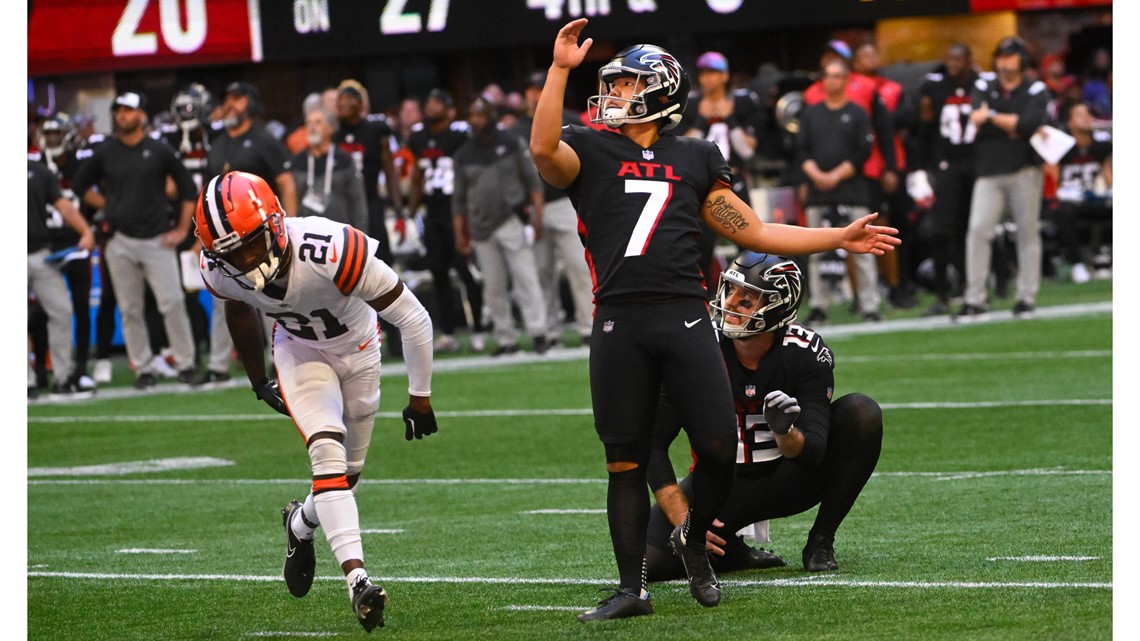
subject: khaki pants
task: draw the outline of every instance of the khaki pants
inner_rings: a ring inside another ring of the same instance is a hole
[[[964,299],[965,304],[981,307],[986,303],[986,282],[991,268],[992,244],[998,223],[1007,209],[1011,212],[1017,227],[1017,256],[1018,270],[1016,300],[1033,304],[1040,286],[1042,264],[1042,248],[1040,224],[1043,182],[1043,172],[1040,167],[1030,166],[1010,174],[980,177],[976,180],[972,195],[969,226],[966,241],[966,285]]]
[[[69,291],[60,269],[44,262],[44,258],[49,255],[50,250],[46,248],[29,254],[27,259],[28,281],[28,291],[34,294],[48,316],[48,348],[50,352],[55,383],[63,383],[72,375],[73,363],[72,319],[73,315],[73,308]]]

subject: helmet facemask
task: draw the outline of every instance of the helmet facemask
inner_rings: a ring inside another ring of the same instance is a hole
[[[271,227],[281,225],[280,214],[274,213],[260,226],[242,238],[236,231],[215,241],[213,250],[203,250],[205,255],[223,275],[232,279],[245,289],[256,291],[261,291],[267,283],[273,281],[280,275],[284,261],[286,243],[279,242],[277,235],[271,231]],[[218,247],[233,247],[223,250]]]
[[[636,45],[620,52],[598,71],[598,95],[588,98],[588,108],[596,110],[590,122],[618,129],[621,125],[659,121],[661,130],[668,130],[680,122],[688,95],[688,80],[682,67],[668,52],[651,45]],[[621,78],[631,78],[638,89],[629,97],[613,96],[615,83]]]

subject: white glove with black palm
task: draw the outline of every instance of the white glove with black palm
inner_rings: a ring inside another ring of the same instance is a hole
[[[797,399],[779,390],[774,390],[765,396],[764,416],[770,430],[774,433],[780,435],[787,435],[800,411]]]

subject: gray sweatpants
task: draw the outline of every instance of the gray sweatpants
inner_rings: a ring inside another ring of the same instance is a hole
[[[73,308],[69,291],[63,275],[59,268],[45,263],[43,259],[50,254],[50,250],[46,248],[29,254],[27,259],[28,291],[34,294],[48,316],[48,348],[50,352],[55,383],[63,383],[71,376],[74,362],[73,357],[72,322]]]
[[[881,303],[881,297],[878,286],[878,269],[875,254],[858,254],[847,258],[854,267],[860,313],[879,313]],[[824,309],[832,302],[826,294],[826,288],[819,268],[820,254],[813,254],[808,257],[809,273],[810,305],[811,309]],[[819,206],[809,206],[804,209],[808,227],[817,228],[822,226],[823,217],[827,207]],[[869,214],[869,208],[860,206],[840,207],[841,212],[847,212],[845,224]]]
[[[1030,166],[1011,174],[978,177],[973,188],[969,225],[966,241],[966,283],[964,303],[980,307],[986,303],[986,282],[991,269],[992,243],[998,223],[1007,207],[1011,212],[1017,227],[1017,256],[1018,270],[1016,300],[1033,304],[1040,286],[1042,263],[1042,245],[1040,233],[1040,222],[1043,182],[1043,172],[1040,167]]]
[[[144,314],[144,284],[149,284],[154,295],[173,352],[175,369],[181,371],[193,367],[195,350],[184,295],[176,251],[162,246],[159,237],[140,239],[117,233],[106,244],[104,255],[115,289],[116,296],[122,319],[123,335],[129,360],[136,373],[148,372],[154,355],[151,349]]]
[[[526,241],[523,223],[516,217],[511,215],[505,223],[495,230],[489,239],[473,242],[479,266],[484,276],[484,299],[490,310],[496,340],[500,346],[517,344],[519,335],[511,311],[511,297],[508,287],[508,280],[513,290],[521,312],[526,330],[532,338],[545,335],[547,322],[545,302],[538,282],[537,269],[532,248]]]
[[[593,318],[593,286],[582,243],[578,235],[578,217],[569,198],[563,198],[545,203],[543,211],[543,237],[535,244],[534,251],[541,288],[546,301],[547,333],[548,337],[561,337],[560,317],[561,305],[558,271],[560,263],[569,285],[575,309],[575,328],[580,336],[589,336],[592,330]]]

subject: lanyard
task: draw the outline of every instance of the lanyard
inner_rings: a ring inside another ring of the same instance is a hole
[[[327,160],[324,178],[324,191],[320,195],[322,198],[331,192],[331,186],[333,170],[333,162],[334,148],[330,146],[326,156]],[[311,193],[313,189],[315,169],[315,161],[311,152],[308,156],[307,171],[307,191]]]

